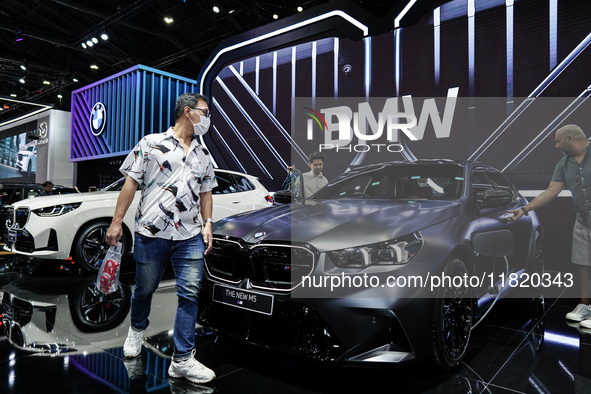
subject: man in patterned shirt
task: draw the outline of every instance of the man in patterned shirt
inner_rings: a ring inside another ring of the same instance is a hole
[[[210,251],[212,246],[212,190],[217,184],[210,158],[209,152],[199,144],[196,136],[206,134],[210,124],[210,115],[206,96],[186,92],[178,98],[175,107],[175,125],[163,133],[146,135],[131,151],[119,169],[127,178],[118,199],[111,225],[106,235],[106,242],[110,245],[115,245],[122,235],[122,220],[134,197],[135,192],[140,186],[142,194],[135,217],[134,258],[136,265],[136,283],[131,300],[131,324],[124,346],[124,357],[137,357],[141,352],[143,337],[148,324],[152,296],[159,284],[165,267],[170,259],[175,273],[178,303],[173,332],[174,352],[168,374],[174,378],[182,377],[197,383],[207,382],[215,378],[214,372],[194,359],[195,329],[198,307],[198,294],[203,271],[204,255]],[[204,221],[203,228],[199,219],[199,213]]]

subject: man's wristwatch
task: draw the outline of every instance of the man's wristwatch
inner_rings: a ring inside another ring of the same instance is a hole
[[[204,224],[211,223],[212,225],[214,224],[214,220],[211,218],[209,218],[205,220],[204,223]]]
[[[521,209],[523,212],[524,216],[528,216],[528,212],[529,214],[528,210],[524,207],[521,207]]]

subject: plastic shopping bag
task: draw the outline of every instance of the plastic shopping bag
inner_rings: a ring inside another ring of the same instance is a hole
[[[118,241],[117,246],[112,246],[108,249],[98,274],[96,284],[97,288],[103,293],[108,294],[115,292],[118,287],[119,276],[121,261],[121,257],[122,243]]]

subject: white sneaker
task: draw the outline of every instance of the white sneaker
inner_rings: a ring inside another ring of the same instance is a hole
[[[136,331],[130,326],[126,340],[123,348],[124,356],[129,358],[133,357],[137,357],[141,353],[143,338],[144,338],[145,330],[140,331]]]
[[[197,383],[206,383],[212,380],[216,377],[215,372],[206,367],[195,359],[194,356],[196,352],[194,348],[189,359],[181,362],[176,362],[172,361],[168,371],[169,376],[173,378],[179,378],[183,377],[192,382]]]
[[[588,305],[582,304],[578,304],[576,308],[573,311],[566,314],[566,319],[574,321],[583,321],[589,318],[591,318],[591,309]]]

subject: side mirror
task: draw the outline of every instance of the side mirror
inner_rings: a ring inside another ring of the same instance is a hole
[[[282,186],[282,190],[275,192],[273,196],[274,200],[274,205],[278,205],[289,204],[294,202],[298,202],[302,200],[303,186],[303,180],[301,176],[301,172],[296,169],[292,169],[284,181]]]
[[[476,206],[479,208],[487,208],[507,206],[510,205],[513,200],[511,193],[505,190],[494,189],[490,188],[475,194]]]

